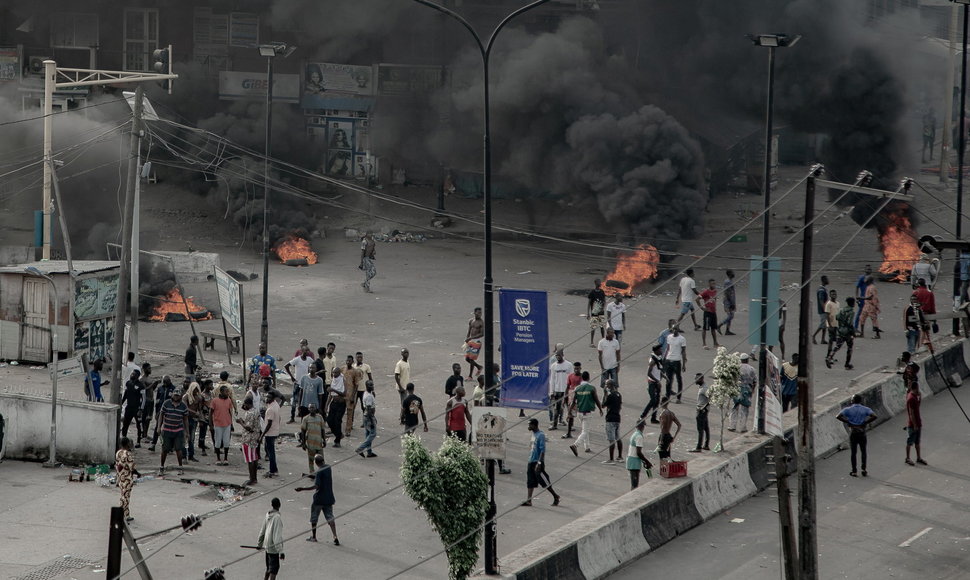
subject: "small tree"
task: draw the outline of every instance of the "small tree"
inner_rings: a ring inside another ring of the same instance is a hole
[[[454,437],[446,437],[437,453],[431,454],[416,436],[406,436],[402,438],[403,456],[401,476],[406,494],[424,509],[433,528],[438,532],[445,547],[449,563],[449,579],[454,580],[465,580],[477,563],[484,522],[488,507],[488,480],[481,468],[479,460],[468,445]]]
[[[724,427],[728,410],[733,406],[735,398],[740,397],[740,353],[728,353],[726,347],[718,347],[713,365],[713,381],[708,392],[710,404],[720,409],[721,420],[720,433],[720,440],[715,451],[721,451],[724,447]]]

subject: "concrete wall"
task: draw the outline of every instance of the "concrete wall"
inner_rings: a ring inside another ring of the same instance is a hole
[[[501,559],[502,577],[521,580],[572,579],[591,580],[601,578],[769,486],[774,469],[766,459],[773,453],[771,439],[750,432],[732,440],[726,451],[716,455],[703,455],[690,460],[687,479],[641,479],[641,486]],[[826,456],[848,442],[848,429],[834,417],[852,399],[843,392],[829,395],[815,402],[814,428],[816,456]],[[941,350],[934,359],[926,358],[920,361],[922,368],[920,379],[923,395],[930,396],[946,389],[948,380],[967,378],[970,374],[964,356],[964,344],[961,340]],[[879,417],[877,424],[905,410],[905,393],[901,377],[893,372],[875,376],[867,385],[853,389]],[[795,457],[792,427],[786,431],[786,452]],[[785,414],[785,423],[796,421],[796,413]],[[794,461],[788,467],[794,471]]]
[[[213,267],[220,267],[220,255],[216,253],[169,251],[156,251],[152,252],[170,257],[173,262],[154,256],[150,256],[153,261],[173,264],[176,275],[180,283],[201,282],[207,281],[208,277],[213,275]]]
[[[117,405],[68,401],[57,401],[57,460],[71,464],[94,463],[113,463],[114,453]],[[0,394],[0,412],[5,420],[5,432],[4,441],[6,458],[30,460],[47,460],[49,455],[51,406],[50,398],[17,394]]]
[[[0,265],[10,265],[21,264],[34,261],[34,248],[30,246],[0,245]]]

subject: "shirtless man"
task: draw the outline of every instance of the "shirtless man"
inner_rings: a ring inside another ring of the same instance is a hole
[[[473,312],[473,317],[468,322],[468,329],[465,341],[465,360],[469,365],[469,374],[468,379],[474,379],[473,371],[478,371],[474,374],[480,374],[483,368],[476,360],[483,346],[484,322],[482,318],[482,308],[476,307]]]
[[[659,450],[659,455],[661,462],[670,461],[671,452],[671,447],[681,428],[681,423],[674,413],[668,409],[670,397],[665,396],[660,402],[661,411],[659,415],[660,427],[660,432],[658,444]],[[670,434],[671,424],[676,424],[677,428],[673,435]]]
[[[376,255],[376,244],[371,233],[365,233],[362,238],[361,243],[361,259],[359,269],[363,270],[365,274],[365,278],[361,285],[367,293],[371,293],[370,280],[375,277],[377,272],[375,263]]]

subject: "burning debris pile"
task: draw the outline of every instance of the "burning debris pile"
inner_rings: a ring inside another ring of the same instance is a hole
[[[888,212],[884,212],[880,217],[878,229],[880,246],[884,259],[878,271],[885,275],[884,280],[903,283],[907,281],[910,268],[921,258],[917,240],[917,235],[908,214],[908,205],[902,205]]]
[[[640,284],[656,278],[659,270],[660,254],[654,246],[647,244],[642,244],[631,253],[621,255],[614,270],[607,275],[601,287],[609,296],[620,291],[625,295],[632,295],[634,291]]]
[[[152,322],[175,322],[188,321],[188,315],[195,321],[212,319],[213,315],[209,310],[195,301],[193,297],[183,297],[178,288],[174,287],[165,296],[158,296],[154,298],[155,306],[147,315],[146,320]]]
[[[143,257],[139,266],[139,308],[145,320],[153,322],[175,322],[188,321],[190,316],[192,320],[208,320],[213,318],[213,314],[191,296],[183,297],[170,265],[166,262],[153,262]]]
[[[315,264],[318,262],[318,254],[314,252],[305,232],[291,232],[281,237],[273,246],[272,250],[284,265],[301,266]]]

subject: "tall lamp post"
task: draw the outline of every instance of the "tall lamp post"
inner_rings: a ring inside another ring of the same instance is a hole
[[[56,432],[58,380],[58,360],[56,348],[58,343],[57,330],[59,308],[60,304],[56,287],[53,279],[47,274],[32,266],[26,266],[23,271],[28,275],[45,279],[51,287],[54,312],[54,323],[51,327],[51,362],[52,382],[50,438],[48,462],[43,463],[44,467],[56,467],[60,465],[56,460]]]
[[[484,116],[483,139],[484,150],[483,169],[484,219],[484,269],[483,292],[484,354],[486,405],[490,405],[495,387],[493,368],[494,364],[494,327],[492,260],[491,164],[489,82],[489,61],[494,42],[499,32],[516,16],[548,2],[550,0],[536,0],[508,14],[494,29],[485,42],[470,23],[456,12],[427,0],[412,0],[418,3],[443,13],[457,21],[473,36],[480,53],[483,69],[483,98]],[[484,533],[485,555],[485,574],[494,574],[498,573],[495,491],[495,459],[486,459],[486,470],[489,482],[489,506]]]
[[[769,252],[770,192],[772,146],[773,98],[775,48],[792,47],[801,37],[778,34],[746,35],[756,46],[767,47],[769,52],[768,67],[768,79],[765,145],[765,158],[763,182],[763,246],[761,270],[760,328],[759,347],[759,375],[757,432],[765,434],[765,390],[767,383],[767,340]]]
[[[269,288],[268,281],[269,259],[270,249],[268,227],[270,189],[269,188],[269,161],[271,154],[272,107],[273,89],[273,63],[276,56],[289,57],[297,48],[281,42],[273,42],[266,44],[258,45],[259,55],[267,58],[267,91],[265,113],[265,142],[264,177],[263,226],[262,230],[263,246],[263,256],[262,313],[260,342],[268,347],[268,294]]]
[[[962,207],[964,172],[964,163],[966,147],[966,90],[967,80],[968,16],[970,16],[970,0],[951,0],[956,4],[961,4],[963,8],[963,19],[961,65],[960,113],[959,128],[958,161],[955,234],[957,239],[962,239]],[[953,294],[955,307],[960,305],[963,300],[963,292],[961,276],[961,258],[964,251],[956,250],[956,258],[954,268]],[[959,318],[954,318],[952,324],[952,333],[958,337],[960,333],[960,322]]]

